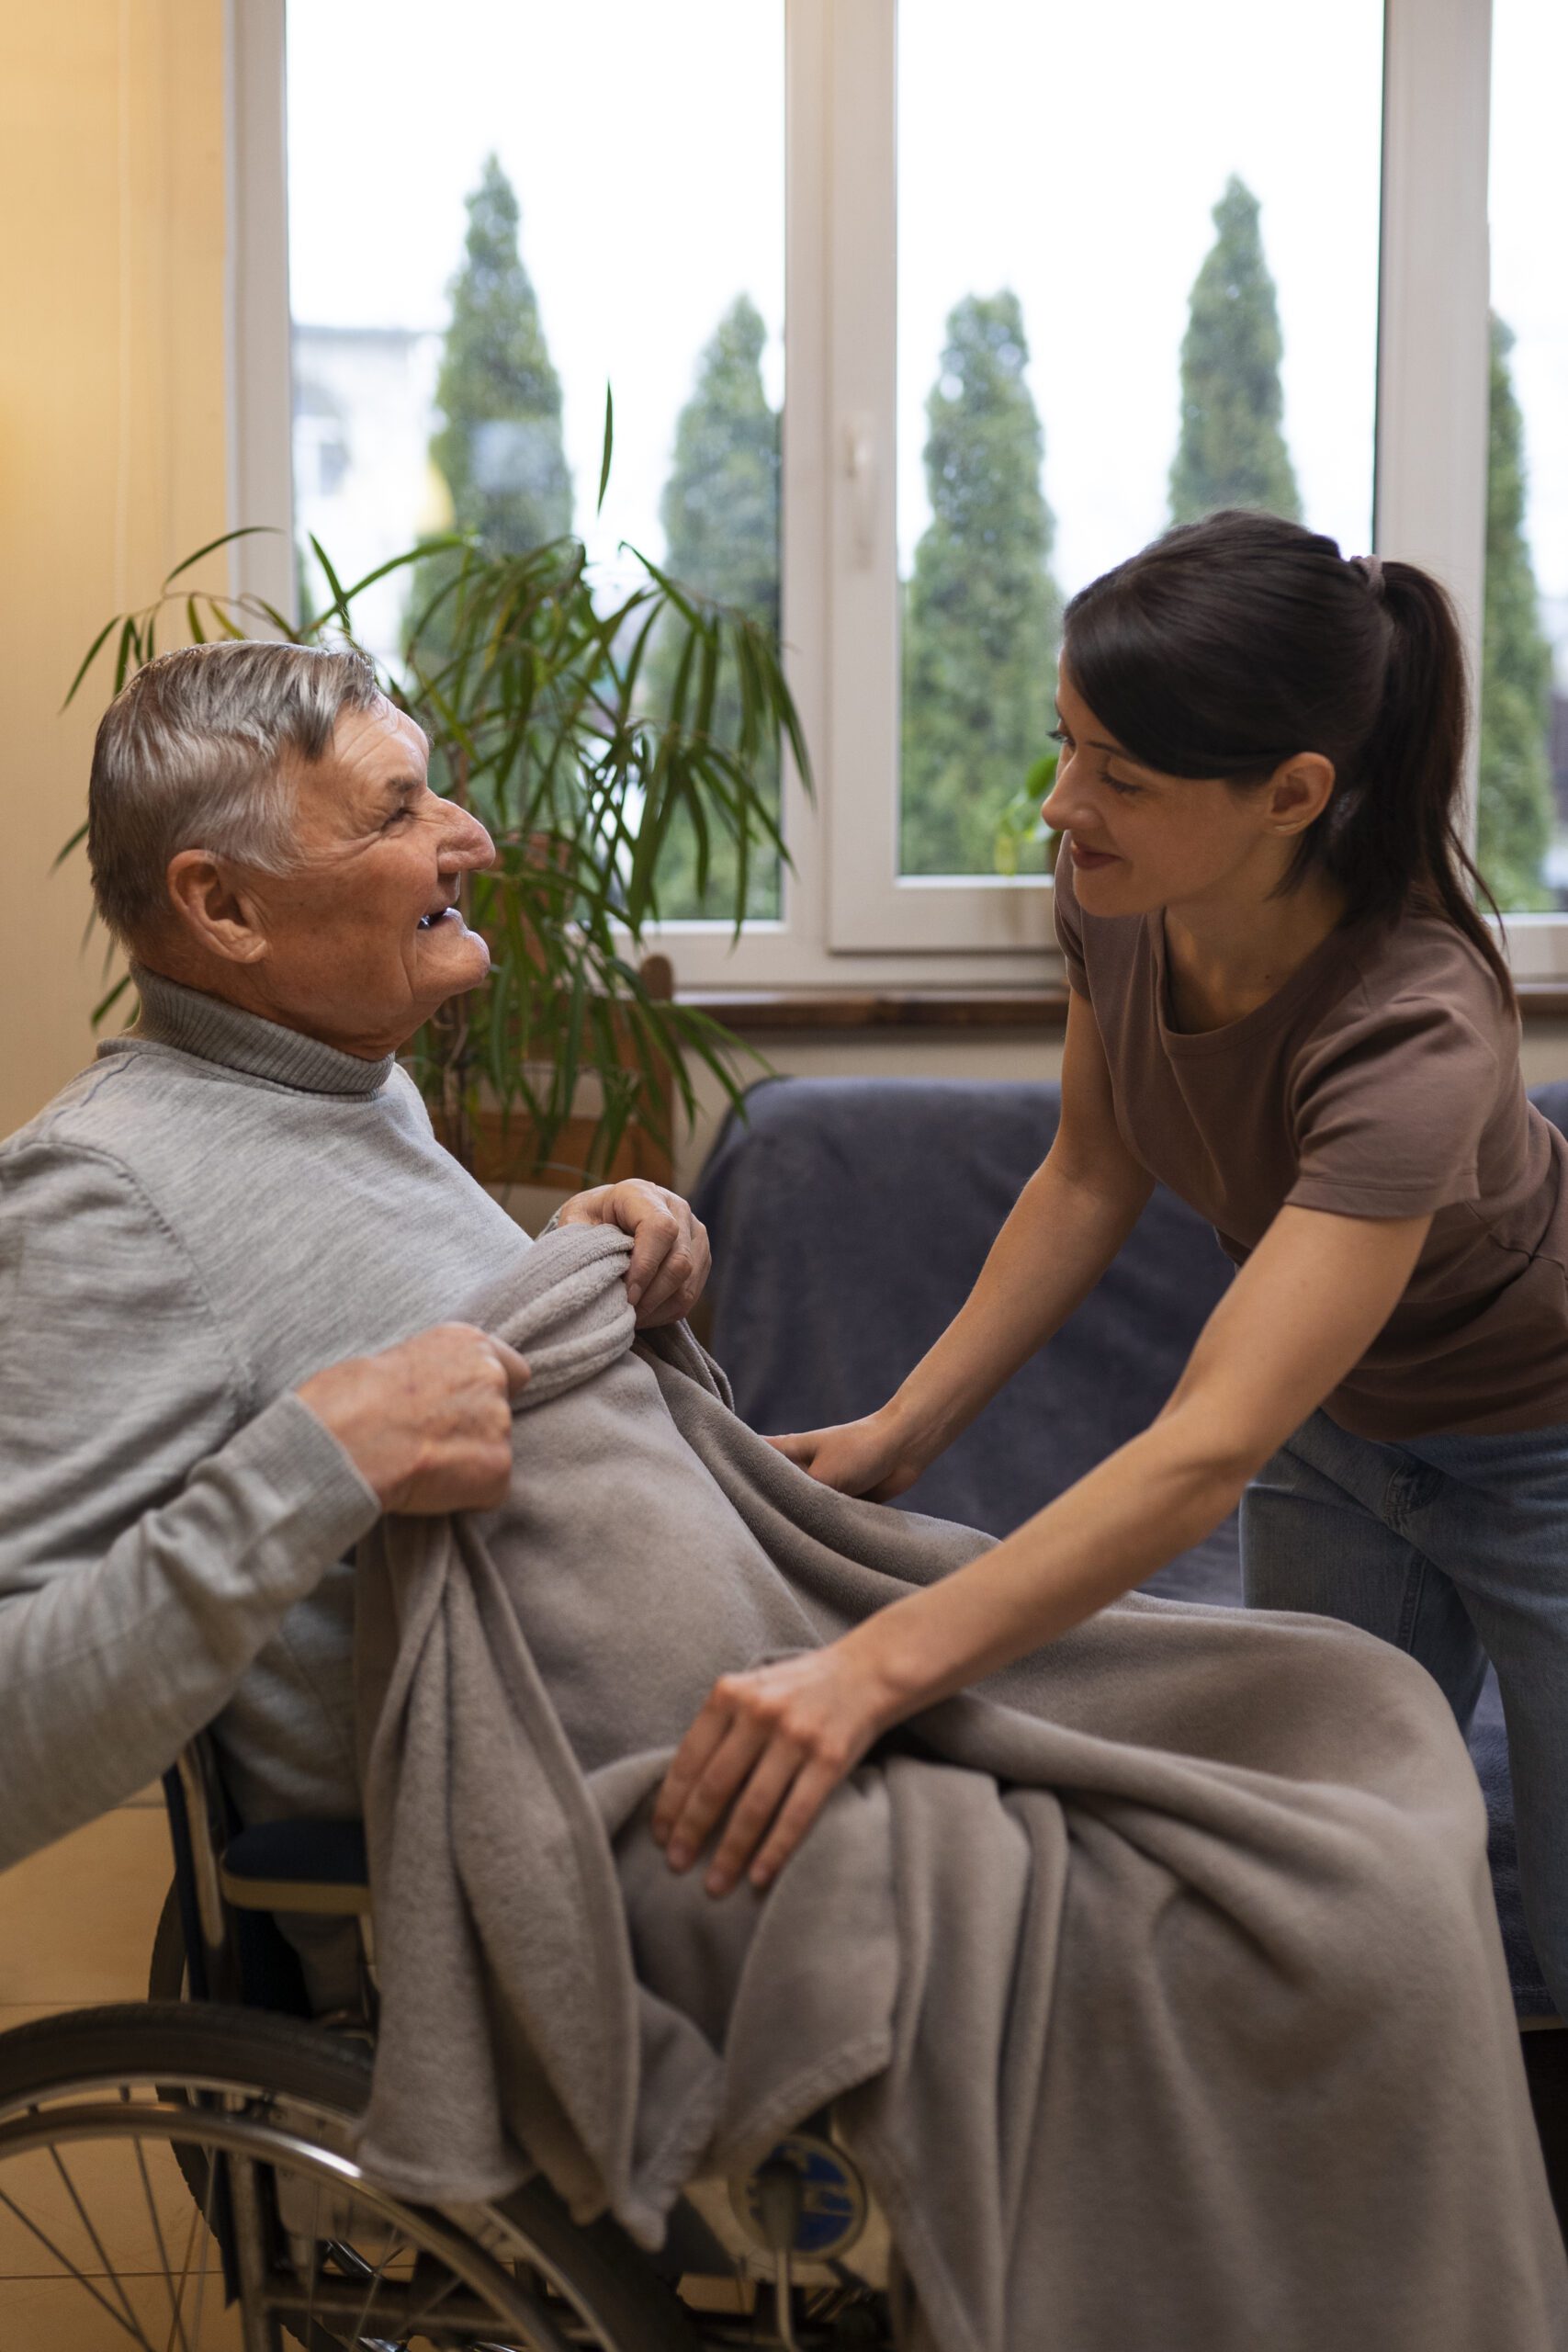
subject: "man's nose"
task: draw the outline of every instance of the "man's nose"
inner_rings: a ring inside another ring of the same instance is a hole
[[[440,864],[444,869],[453,872],[484,869],[494,864],[496,854],[492,839],[484,826],[468,811],[448,803],[450,810],[449,827],[440,851]]]

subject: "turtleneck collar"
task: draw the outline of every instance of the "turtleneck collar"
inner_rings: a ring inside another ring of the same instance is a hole
[[[303,1092],[322,1095],[368,1097],[383,1087],[394,1064],[392,1055],[369,1062],[302,1033],[272,1023],[209,994],[190,989],[133,963],[130,975],[141,1000],[139,1018],[128,1039],[100,1046],[99,1054],[115,1052],[123,1044],[141,1041],[168,1046],[217,1065]]]

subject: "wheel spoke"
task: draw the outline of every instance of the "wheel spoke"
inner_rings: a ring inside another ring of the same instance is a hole
[[[177,2310],[183,2312],[186,2283],[189,2277],[191,2259],[198,2230],[201,2226],[201,2215],[198,2210],[193,2209],[188,2227],[179,2281],[177,2298]],[[175,2352],[175,2324],[172,2321],[169,2335],[164,2346],[164,2352]],[[196,2339],[199,2352],[199,2333]]]
[[[310,2342],[316,2303],[321,2246],[319,2227],[321,2199],[320,2181],[312,2183],[310,2249],[305,2334],[307,2343]]]
[[[196,2306],[193,2333],[198,2347],[201,2341],[201,2328],[206,2290],[211,2257],[217,2245],[212,2226],[212,2214],[219,2167],[214,2155],[209,2157],[206,2168],[207,2175],[200,2216],[203,2233],[202,2263],[197,2277]]]
[[[561,2280],[540,2271],[525,2222],[499,2209],[476,2231],[465,2213],[412,2208],[361,2172],[344,2147],[341,2119],[356,2112],[355,2073],[326,2049],[314,2065],[304,2038],[218,2016],[177,2027],[173,2018],[127,2018],[124,2056],[117,2056],[98,2019],[93,2034],[59,2030],[47,2070],[29,2045],[18,2098],[0,2117],[0,2223],[39,2250],[39,2262],[107,2314],[127,2352],[204,2352],[209,2300],[216,2330],[239,2262],[248,2352],[278,2352],[297,2339],[313,2352],[565,2352],[608,2341],[579,2290],[570,2251]],[[231,2247],[227,2199],[237,2174],[254,2209],[237,2213]]]
[[[126,2334],[131,2335],[142,2352],[157,2352],[131,2314],[127,2318],[101,2293],[88,2275],[83,2272],[7,2192],[0,2188],[0,2201],[44,2247]]]
[[[118,2294],[128,2324],[133,2331],[136,2326],[135,2317],[123,2284],[110,2261],[59,2150],[51,2148],[50,2153],[55,2167],[65,2187],[102,2268],[103,2274]],[[30,2111],[36,2115],[40,2111],[35,2107]]]
[[[414,2329],[423,2324],[441,2304],[448,2300],[459,2283],[455,2275],[448,2269],[444,2281],[435,2293],[410,2313],[410,2326]],[[482,2347],[476,2347],[476,2352],[482,2352]]]
[[[133,2143],[143,2195],[169,2301],[172,2319],[170,2352],[177,2335],[180,2352],[191,2352],[175,2290],[161,2223],[152,2193],[141,2140],[138,2136]]]
[[[401,2239],[389,2232],[389,2244],[370,2275],[368,2289],[365,2303],[356,2321],[351,2343],[356,2343],[363,2335],[387,2266],[401,2245]]]

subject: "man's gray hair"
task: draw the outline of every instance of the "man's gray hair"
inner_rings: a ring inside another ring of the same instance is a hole
[[[165,879],[168,863],[181,850],[200,849],[264,873],[288,873],[298,862],[290,761],[317,762],[325,754],[342,714],[373,709],[381,698],[372,666],[361,652],[265,641],[234,641],[180,649],[140,669],[109,706],[97,730],[89,786],[87,847],[97,912],[115,936],[128,944],[159,926],[169,912]]]

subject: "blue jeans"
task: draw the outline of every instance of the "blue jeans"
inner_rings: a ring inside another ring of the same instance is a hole
[[[1426,1666],[1447,1695],[1462,1729],[1468,1729],[1490,1657],[1497,1673],[1507,1732],[1523,1905],[1542,1973],[1561,2015],[1568,2018],[1568,1427],[1499,1435],[1447,1435],[1384,1444],[1348,1434],[1319,1410],[1298,1430],[1248,1487],[1241,1509],[1244,1594],[1249,1605],[1321,1613],[1351,1623],[1404,1648]]]

